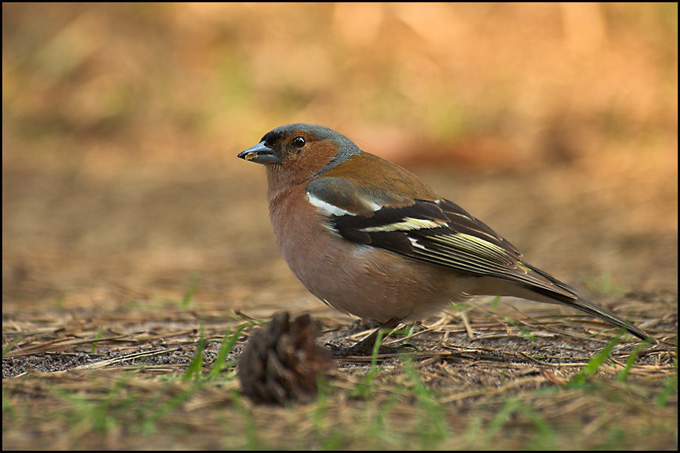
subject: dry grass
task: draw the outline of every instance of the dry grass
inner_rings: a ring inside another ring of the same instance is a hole
[[[637,360],[632,368],[626,363],[637,342],[619,343],[594,377],[574,386],[573,379],[610,340],[611,334],[591,336],[605,326],[584,316],[559,316],[559,310],[547,308],[530,316],[502,304],[494,310],[479,304],[462,312],[447,312],[428,323],[417,325],[410,335],[397,335],[396,341],[408,341],[419,349],[409,359],[383,355],[376,366],[370,357],[339,359],[316,401],[282,408],[253,406],[241,397],[232,366],[208,380],[225,331],[233,332],[251,317],[234,313],[226,319],[225,312],[180,306],[181,301],[111,313],[81,313],[77,316],[26,313],[6,316],[3,333],[14,344],[3,360],[3,386],[5,393],[5,448],[13,449],[29,444],[35,448],[83,449],[98,448],[350,448],[493,448],[502,438],[503,448],[632,448],[644,442],[649,448],[671,449],[677,404],[676,344],[676,295],[647,293],[643,298],[647,313],[670,312],[664,317],[633,313],[661,343],[637,351]],[[321,341],[352,342],[366,330],[347,337],[347,325],[341,316],[320,316],[327,328]],[[203,378],[185,379],[187,370],[194,359],[199,332],[190,327],[199,325],[206,342]],[[228,359],[236,358],[254,326],[246,327]],[[639,308],[641,299],[630,294],[622,299]],[[625,380],[619,380],[622,370],[629,371]]]
[[[677,4],[367,4],[229,4],[107,5],[3,3],[3,449],[423,449],[677,449]],[[472,212],[524,251],[529,262],[582,289],[586,296],[639,324],[661,342],[641,349],[628,337],[615,344],[603,363],[595,363],[616,334],[591,318],[552,306],[483,301],[413,326],[393,337],[416,346],[414,356],[340,359],[314,402],[286,407],[254,406],[240,394],[233,364],[255,326],[245,326],[219,372],[211,374],[227,330],[232,333],[250,317],[266,321],[274,311],[309,312],[326,326],[321,341],[351,342],[365,332],[311,297],[288,270],[274,244],[266,211],[262,169],[234,158],[274,126],[299,121],[323,124],[344,132],[365,148],[411,168],[440,193]],[[207,342],[200,356],[196,351],[201,337]]]
[[[555,317],[555,312],[529,317],[512,310],[472,308],[464,312],[447,312],[430,323],[415,325],[415,332],[407,336],[396,334],[396,340],[409,342],[418,349],[407,357],[387,356],[337,359],[337,368],[327,376],[318,399],[308,404],[293,403],[287,407],[253,406],[240,395],[233,365],[228,365],[220,374],[209,378],[225,331],[234,332],[246,319],[218,317],[214,313],[169,305],[160,310],[132,310],[111,314],[86,313],[78,317],[28,314],[7,317],[3,326],[4,337],[14,345],[3,358],[4,448],[15,449],[28,445],[38,449],[215,448],[349,448],[494,448],[502,438],[503,448],[634,448],[644,441],[649,448],[670,449],[678,395],[669,382],[678,377],[672,318],[649,330],[661,343],[636,350],[637,360],[632,367],[626,363],[636,342],[619,343],[593,376],[582,382],[573,379],[612,335],[593,336],[574,325],[589,325],[585,317]],[[200,325],[206,342],[202,377],[186,377],[188,367],[194,361],[199,332],[185,327]],[[348,327],[336,317],[321,317],[328,328],[321,340],[334,338]],[[663,309],[678,302],[665,296],[648,297],[645,303]],[[236,358],[254,326],[245,327],[227,361]],[[504,320],[513,312],[514,322],[530,332],[531,339]]]

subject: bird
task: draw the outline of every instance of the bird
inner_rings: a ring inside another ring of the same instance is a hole
[[[236,157],[265,166],[269,214],[277,244],[288,266],[309,292],[331,307],[381,325],[371,335],[356,344],[348,353],[366,354],[372,351],[380,329],[393,329],[403,322],[422,319],[444,308],[452,302],[466,301],[475,296],[511,296],[541,302],[565,305],[597,317],[643,340],[651,338],[646,332],[581,296],[573,288],[526,262],[518,249],[484,223],[453,202],[439,196],[413,173],[378,156],[362,150],[347,137],[329,128],[312,124],[298,123],[278,127],[266,133],[256,145],[239,153]]]

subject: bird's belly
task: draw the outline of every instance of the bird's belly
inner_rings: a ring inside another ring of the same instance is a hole
[[[446,306],[451,301],[464,299],[458,278],[452,271],[408,258],[368,245],[356,244],[334,236],[329,231],[323,240],[313,246],[304,240],[282,248],[283,255],[292,271],[311,293],[326,303],[339,310],[382,323],[392,318],[405,319],[419,319]]]

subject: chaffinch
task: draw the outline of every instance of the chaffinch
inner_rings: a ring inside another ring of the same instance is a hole
[[[292,271],[310,292],[327,304],[339,310],[381,323],[383,328],[394,328],[402,321],[420,319],[454,301],[463,301],[475,295],[513,296],[540,302],[561,303],[598,317],[645,340],[649,335],[605,309],[579,296],[574,289],[524,261],[519,250],[485,224],[454,203],[439,196],[409,171],[360,149],[346,137],[326,127],[307,124],[290,124],[267,132],[257,145],[238,154],[241,159],[265,165],[267,177],[269,213],[278,246]],[[356,352],[371,350],[378,330],[357,345]]]

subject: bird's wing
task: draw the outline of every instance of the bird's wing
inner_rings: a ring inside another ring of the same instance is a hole
[[[308,201],[317,207],[327,218],[326,226],[334,233],[349,241],[381,248],[411,258],[450,268],[477,276],[488,276],[507,279],[533,287],[537,286],[549,291],[555,291],[555,281],[548,281],[532,267],[522,262],[519,250],[485,224],[451,201],[442,198],[433,200],[415,199],[388,192],[368,191],[344,178],[322,177],[309,182],[306,188]],[[559,284],[560,289],[573,293],[565,284]]]

